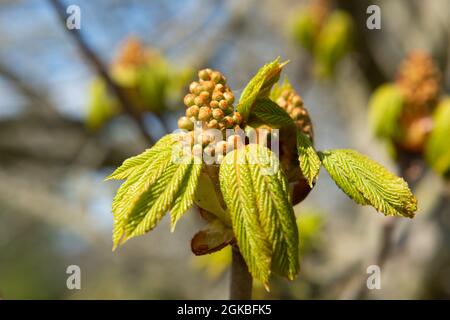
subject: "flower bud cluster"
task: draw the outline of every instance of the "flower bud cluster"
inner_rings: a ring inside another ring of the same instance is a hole
[[[280,96],[276,101],[279,106],[285,109],[294,121],[298,129],[302,131],[304,134],[308,135],[311,140],[313,139],[313,132],[311,120],[309,115],[304,105],[302,98],[292,89],[286,89],[281,92]]]
[[[198,75],[199,80],[191,83],[189,87],[189,92],[184,98],[184,103],[187,108],[185,115],[178,120],[178,128],[192,131],[196,122],[201,121],[204,128],[217,129],[221,130],[234,128],[242,123],[242,118],[239,112],[235,112],[233,106],[234,100],[234,96],[231,90],[227,84],[226,78],[219,72],[208,68],[199,71]]]
[[[439,97],[441,77],[440,72],[430,56],[425,53],[418,51],[411,53],[401,65],[398,73],[396,82],[402,93],[405,103],[404,111],[414,118],[422,116],[430,112],[437,102]]]

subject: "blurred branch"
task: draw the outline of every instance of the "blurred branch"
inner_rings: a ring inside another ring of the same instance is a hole
[[[72,205],[53,192],[38,179],[32,179],[28,176],[20,176],[20,174],[11,174],[0,170],[0,198],[2,203],[7,206],[39,218],[51,224],[68,229],[90,243],[106,243],[105,238],[98,230],[94,229],[85,212],[79,208]]]
[[[132,104],[124,93],[111,78],[106,68],[85,40],[79,30],[76,29],[72,30],[68,30],[65,25],[65,21],[66,19],[64,6],[59,0],[48,0],[54,9],[64,27],[73,38],[81,52],[107,84],[110,90],[117,98],[123,110],[133,118],[138,126],[143,136],[151,145],[155,142],[146,129],[143,121],[139,114],[135,112]]]
[[[250,300],[252,295],[252,277],[249,272],[247,265],[241,254],[239,249],[236,245],[232,245],[232,263],[231,270],[230,293],[230,300]]]
[[[365,27],[367,18],[366,11],[367,7],[371,4],[370,1],[352,0],[338,0],[337,3],[338,7],[348,12],[353,18],[355,22],[355,39],[354,43],[357,51],[360,56],[361,60],[360,62],[361,68],[366,75],[372,89],[376,88],[387,80],[382,68],[380,66],[373,50],[371,50],[370,43],[374,39],[371,35],[380,30],[370,30]],[[369,34],[369,32],[373,33]]]
[[[1,62],[0,63],[0,76],[4,78],[11,84],[26,98],[33,102],[37,102],[40,105],[45,108],[45,111],[49,113],[56,114],[55,108],[53,106],[44,95],[40,94],[36,89],[29,85],[22,79]]]
[[[143,145],[130,143],[130,140],[118,141],[111,139],[103,139],[101,135],[89,135],[82,123],[63,117],[46,117],[37,112],[25,114],[19,117],[0,119],[0,166],[19,163],[25,161],[30,161],[36,164],[45,166],[49,165],[87,167],[92,168],[108,166],[118,167],[130,154],[134,154],[140,151]]]

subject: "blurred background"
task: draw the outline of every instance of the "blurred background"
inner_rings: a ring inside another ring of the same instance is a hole
[[[209,0],[157,0],[61,1],[59,8],[54,1],[34,0],[1,0],[0,5],[0,298],[7,299],[223,299],[228,297],[229,249],[210,256],[196,257],[190,251],[190,240],[203,223],[194,209],[179,222],[176,232],[171,234],[167,217],[148,235],[134,239],[112,253],[112,217],[110,206],[119,182],[104,182],[104,178],[125,159],[140,152],[177,127],[177,119],[184,113],[183,98],[198,69],[208,67],[223,71],[236,97],[262,65],[278,56],[290,61],[283,71],[304,100],[313,121],[316,148],[354,148],[399,173],[398,167],[383,143],[375,138],[367,119],[370,95],[382,83],[394,81],[399,64],[412,50],[421,49],[432,56],[442,75],[442,94],[450,90],[449,48],[450,30],[450,2],[446,0],[357,1],[353,0],[319,1],[317,5],[330,5],[325,10],[343,12],[351,29],[342,40],[339,23],[330,29],[331,38],[350,43],[324,68],[317,68],[318,59],[299,38],[299,16],[310,13],[311,1],[277,0]],[[356,205],[337,188],[324,170],[309,197],[295,208],[302,238],[302,271],[294,282],[274,278],[270,294],[257,283],[254,290],[255,299],[324,299],[371,298],[375,299],[450,298],[450,210],[447,181],[426,168],[413,185],[420,206],[416,219],[399,219],[390,238],[394,246],[381,269],[382,288],[361,294],[360,286],[365,286],[368,266],[379,263],[386,218],[371,208]],[[366,27],[367,7],[372,4],[381,7],[381,30],[371,30]],[[81,11],[81,30],[68,30],[64,20],[71,15],[64,11],[70,5],[78,5]],[[81,267],[81,290],[68,290],[66,269],[70,264]]]

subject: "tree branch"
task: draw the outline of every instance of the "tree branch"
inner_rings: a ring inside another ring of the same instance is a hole
[[[79,30],[74,29],[69,31],[69,33],[73,38],[84,57],[89,61],[96,71],[103,79],[112,93],[116,96],[123,110],[133,118],[138,126],[143,136],[151,145],[155,142],[147,131],[144,123],[140,115],[135,110],[127,97],[121,89],[111,78],[106,68],[85,40]],[[66,19],[64,5],[58,0],[49,0],[50,5],[51,4],[65,28],[65,21]]]
[[[252,295],[252,277],[249,272],[246,264],[240,252],[238,247],[234,244],[232,247],[232,262],[231,271],[230,294],[230,300],[250,300]]]

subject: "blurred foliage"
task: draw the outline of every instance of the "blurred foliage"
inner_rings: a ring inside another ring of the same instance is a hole
[[[407,153],[426,160],[429,165],[440,175],[447,176],[450,168],[450,99],[440,96],[440,73],[430,56],[420,51],[412,51],[400,66],[396,82],[383,84],[373,92],[369,104],[369,121],[376,136],[387,143],[389,154],[396,158],[402,153]]]
[[[437,172],[448,177],[450,173],[450,97],[443,98],[436,108],[433,117],[434,125],[427,143],[425,155],[428,164]]]
[[[317,76],[321,78],[328,78],[333,76],[335,72],[335,68],[339,61],[351,50],[353,34],[353,22],[351,16],[343,10],[333,10],[329,2],[325,0],[317,0],[311,2],[307,7],[299,11],[294,22],[293,33],[294,37],[299,44],[313,56],[314,62],[314,70]]]
[[[399,135],[397,122],[399,118],[403,105],[403,99],[400,90],[393,84],[384,84],[378,88],[373,94],[369,102],[369,122],[377,137],[385,139],[389,139],[394,138],[398,133]]]
[[[156,114],[160,114],[167,110],[174,110],[178,108],[180,99],[184,85],[192,75],[192,71],[188,69],[179,70],[175,70],[165,58],[155,51],[148,48],[144,48],[141,42],[133,37],[129,37],[122,46],[118,56],[112,64],[110,68],[111,77],[126,95],[136,113],[152,112]],[[88,127],[95,130],[101,127],[104,123],[122,112],[118,103],[115,98],[111,96],[103,80],[97,78],[92,82],[90,102],[86,122]]]

